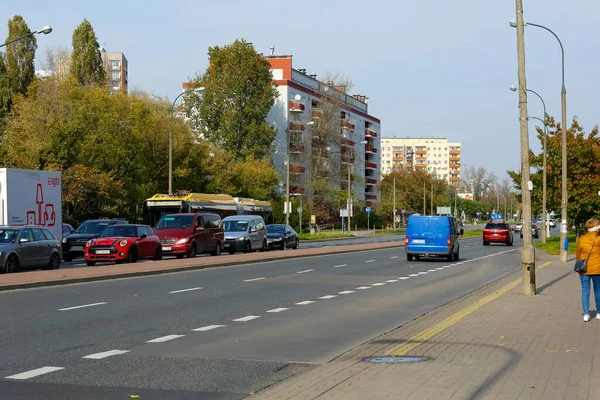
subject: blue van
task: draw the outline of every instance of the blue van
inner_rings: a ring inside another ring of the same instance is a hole
[[[459,256],[459,244],[458,240],[459,236],[464,234],[464,229],[460,228],[456,219],[448,216],[433,216],[411,215],[408,219],[405,242],[405,249],[408,261],[417,260],[421,257],[444,257],[449,261],[458,260]]]

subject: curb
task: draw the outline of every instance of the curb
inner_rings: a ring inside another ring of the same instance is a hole
[[[315,240],[308,239],[304,239],[305,244],[306,243],[320,243],[331,242],[341,240],[352,240],[373,237],[379,237],[400,236],[404,236],[404,234],[378,234],[380,235],[375,235],[355,236],[341,237],[326,239],[313,239]]]

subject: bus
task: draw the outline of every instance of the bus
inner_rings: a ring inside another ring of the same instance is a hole
[[[208,194],[183,191],[172,195],[162,194],[157,194],[145,200],[143,206],[143,219],[145,223],[151,226],[155,226],[163,215],[178,213],[192,213],[202,211],[213,212],[217,214],[222,218],[233,215],[258,215],[262,216],[266,223],[272,223],[274,217],[270,202],[246,198],[234,197],[223,194]]]

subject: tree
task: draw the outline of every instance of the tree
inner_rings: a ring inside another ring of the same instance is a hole
[[[465,169],[463,178],[461,181],[461,190],[464,192],[473,193],[474,200],[478,201],[492,188],[496,185],[497,179],[495,175],[487,171],[485,167],[469,167]]]
[[[73,50],[71,56],[70,75],[81,85],[103,85],[106,80],[106,75],[97,39],[91,24],[86,18],[74,31],[72,38],[72,44]]]
[[[192,119],[194,126],[209,142],[233,154],[235,160],[243,160],[250,155],[258,160],[270,157],[277,130],[264,121],[278,95],[276,88],[272,85],[272,76],[269,63],[263,56],[258,54],[250,44],[242,39],[223,47],[216,46],[209,48],[209,65],[204,74],[195,78],[195,84],[203,89],[202,94],[190,93],[185,102],[187,115]]]
[[[6,68],[11,87],[13,93],[19,93],[25,95],[29,86],[33,80],[35,75],[35,68],[34,64],[35,52],[37,48],[37,41],[34,35],[32,35],[12,43],[6,46]],[[22,16],[16,15],[8,21],[8,35],[6,41],[14,39],[31,33],[31,32]]]

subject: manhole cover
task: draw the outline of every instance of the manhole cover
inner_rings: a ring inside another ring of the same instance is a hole
[[[363,358],[363,361],[375,363],[408,363],[428,361],[429,360],[427,357],[405,356],[375,356]]]

